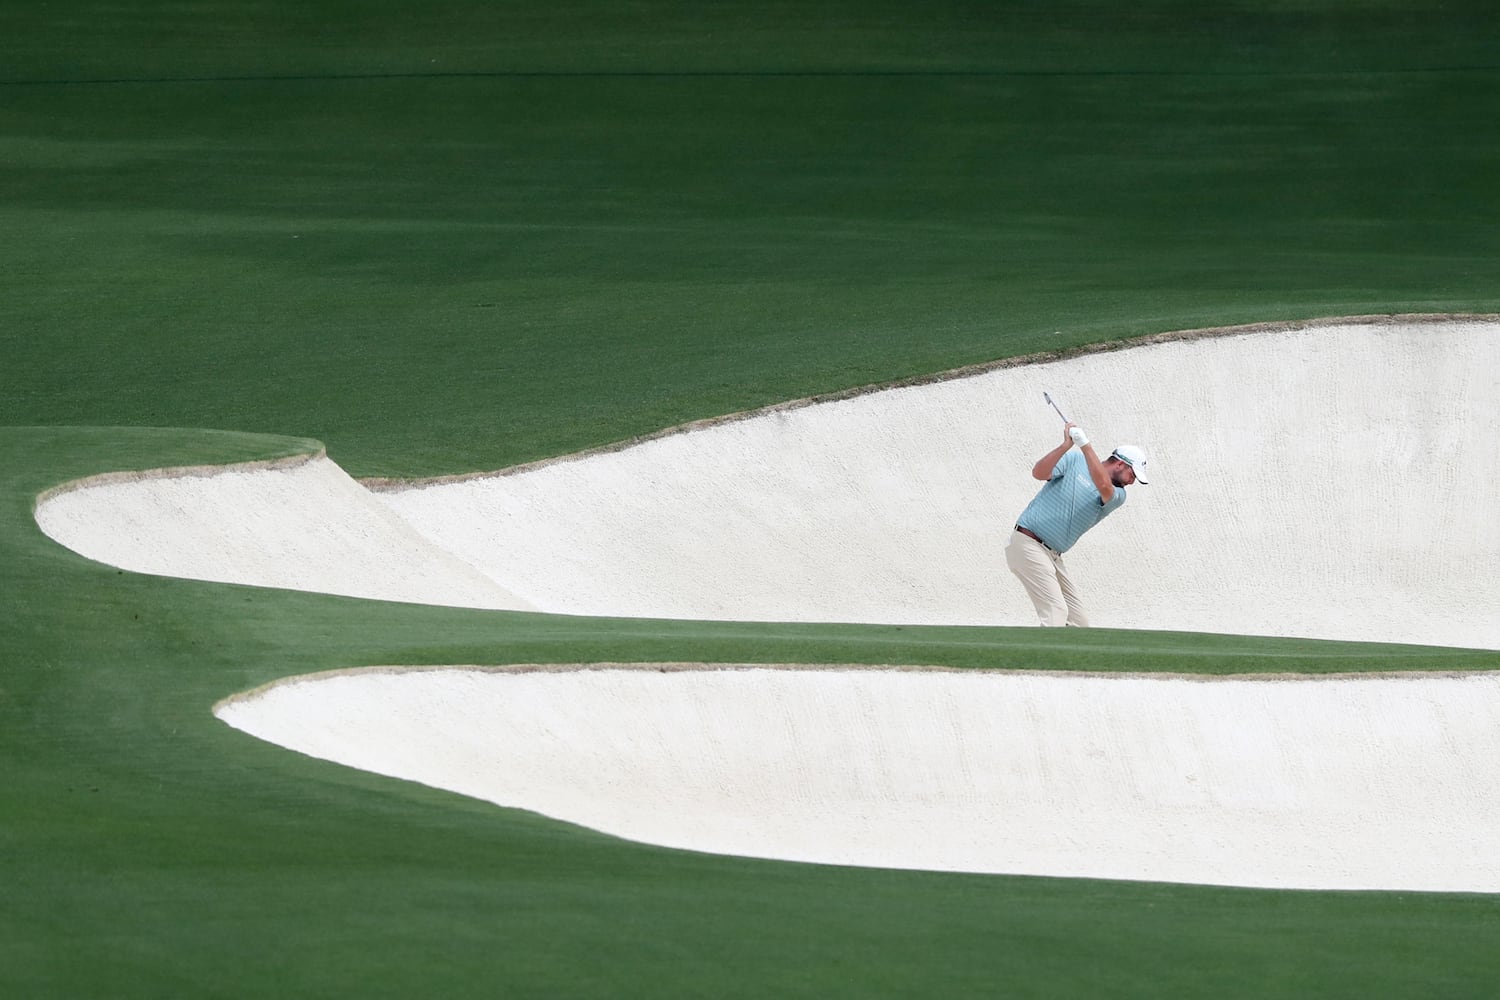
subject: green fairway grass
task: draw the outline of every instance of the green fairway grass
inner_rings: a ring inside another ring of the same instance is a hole
[[[1472,65],[1471,36],[1410,15],[1415,45],[1399,59],[1337,36],[1375,33],[1362,9],[1323,11],[1325,49],[1312,46],[1305,17],[1263,18],[1265,61],[1235,47],[1241,34],[1175,5],[1129,16],[1080,7],[1066,25],[1015,12],[989,29],[997,47],[977,63],[965,46],[938,58],[962,31],[942,17],[830,5],[823,24],[785,32],[785,64],[806,74],[746,73],[740,45],[692,22],[642,20],[637,31],[688,32],[693,73],[670,61],[599,62],[606,71],[666,66],[668,73],[580,73],[569,19],[521,46],[539,12],[494,35],[488,73],[416,76],[415,54],[380,31],[408,7],[377,7],[351,24],[369,29],[367,77],[345,78],[351,38],[329,51],[285,40],[310,15],[274,8],[244,26],[245,8],[224,4],[226,20],[99,12],[139,47],[79,43],[76,55],[0,88],[0,187],[9,293],[0,304],[0,337],[9,369],[0,422],[210,426],[320,437],[355,475],[421,475],[496,468],[766,403],[1022,353],[1175,328],[1352,313],[1481,309],[1494,300],[1497,192],[1492,182],[1500,79]],[[412,18],[413,30],[501,18],[485,4]],[[721,29],[730,31],[759,11],[772,38],[776,8],[727,7]],[[172,25],[227,35],[211,51],[171,39]],[[956,24],[988,23],[974,8],[954,7]],[[38,13],[32,30],[55,41],[57,28]],[[218,50],[226,78],[197,64]],[[472,62],[475,38],[448,39]],[[639,34],[617,40],[623,61]]]
[[[218,699],[290,674],[376,664],[714,661],[1225,674],[1500,669],[1496,652],[1162,633],[609,620],[418,607],[134,575],[86,561],[42,537],[31,516],[38,493],[96,472],[280,458],[319,447],[356,476],[418,476],[496,469],[756,406],[999,358],[1181,328],[1344,314],[1498,310],[1500,93],[1488,6],[1351,0],[1298,3],[745,3],[51,2],[17,0],[0,9],[0,869],[0,993],[8,997],[317,996],[1489,996],[1500,981],[1500,902],[1484,895],[1292,892],[863,870],[751,861],[654,848],[302,757],[233,732],[209,714]]]
[[[1124,995],[1245,996],[1271,987],[1302,995],[1359,996],[1500,975],[1489,940],[1500,921],[1490,896],[1300,893],[873,871],[747,861],[646,847],[290,754],[226,728],[208,713],[214,700],[283,676],[363,664],[521,663],[590,660],[925,664],[1016,669],[1112,669],[1223,673],[1500,669],[1500,653],[1290,640],[1024,629],[955,629],[574,619],[388,604],[126,574],[79,558],[44,539],[30,521],[31,499],[48,485],[89,471],[279,458],[312,443],[215,432],[110,429],[16,429],[0,432],[5,504],[0,542],[11,610],[0,709],[0,743],[7,763],[3,935],[10,957],[0,978],[26,996],[423,994],[432,989],[487,996],[495,982],[520,995],[848,995],[974,992],[1003,977],[1022,995],[1109,991]]]

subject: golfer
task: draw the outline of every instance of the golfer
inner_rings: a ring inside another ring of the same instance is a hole
[[[1135,445],[1121,445],[1101,462],[1083,429],[1067,422],[1062,443],[1042,457],[1031,470],[1034,478],[1046,483],[1020,516],[1006,550],[1007,566],[1020,581],[1033,602],[1042,626],[1088,626],[1088,618],[1062,558],[1082,535],[1125,502],[1127,486],[1147,482],[1144,475],[1147,458],[1145,451]]]

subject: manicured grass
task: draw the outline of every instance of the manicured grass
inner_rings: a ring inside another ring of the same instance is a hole
[[[123,574],[82,560],[42,538],[29,516],[37,492],[103,470],[276,458],[322,441],[356,475],[417,475],[497,468],[736,409],[1015,354],[1174,328],[1357,312],[1496,309],[1499,94],[1484,5],[1340,2],[1301,4],[639,3],[17,3],[0,14],[0,439],[0,988],[7,996],[628,995],[1485,996],[1500,979],[1500,903],[1481,895],[1295,893],[873,871],[775,864],[654,849],[300,757],[231,732],[208,713],[218,698],[292,673],[370,664],[670,660],[909,663],[1024,669],[1161,669],[1211,673],[1500,668],[1493,653],[1188,635],[598,620],[401,606]]]
[[[1266,17],[1257,32],[1225,34],[1225,13],[1193,16],[1185,5],[1082,8],[1064,25],[1014,11],[990,28],[997,48],[974,72],[958,26],[987,18],[848,6],[783,37],[786,62],[830,75],[741,74],[741,23],[775,34],[772,9],[725,7],[719,39],[697,20],[662,19],[660,32],[684,31],[695,65],[724,65],[731,75],[578,75],[571,33],[550,37],[551,75],[514,74],[525,28],[492,35],[491,75],[338,78],[352,40],[331,51],[287,42],[307,14],[223,23],[234,40],[219,51],[230,79],[192,79],[206,50],[172,42],[173,17],[134,29],[150,46],[83,46],[72,76],[140,79],[137,83],[9,84],[0,107],[0,193],[8,237],[0,253],[13,292],[0,300],[0,336],[10,374],[0,422],[212,426],[319,437],[354,474],[417,475],[495,468],[784,399],[1028,352],[1174,328],[1360,312],[1482,309],[1493,302],[1499,197],[1487,170],[1500,154],[1500,79],[1468,69],[1470,39],[1453,22],[1364,11]],[[404,5],[361,15],[373,71],[410,72],[410,50],[383,33]],[[1391,72],[1363,20],[1412,20],[1414,44]],[[410,19],[433,29],[502,17],[486,5],[444,6],[445,15]],[[914,76],[870,73],[855,52],[896,71],[951,69]],[[1308,46],[1309,20],[1323,25],[1328,52]],[[446,42],[472,60],[475,38],[455,35]],[[1202,52],[1237,50],[1206,66]],[[103,25],[135,8],[109,7]]]
[[[31,497],[51,483],[88,471],[279,457],[309,443],[194,431],[24,429],[0,431],[0,543],[11,609],[0,714],[7,848],[0,861],[8,901],[0,927],[12,956],[0,978],[21,995],[408,995],[426,993],[549,995],[885,995],[981,991],[1002,978],[1021,995],[1092,992],[1147,996],[1390,995],[1425,984],[1465,986],[1500,974],[1489,939],[1500,927],[1500,908],[1487,896],[1297,893],[889,872],[772,864],[654,849],[300,757],[231,732],[207,713],[218,697],[290,674],[364,664],[549,662],[598,659],[917,663],[1021,669],[1160,669],[1217,672],[1500,668],[1500,653],[1298,641],[1023,629],[950,629],[572,619],[393,605],[124,574],[75,557],[44,539],[30,522]]]

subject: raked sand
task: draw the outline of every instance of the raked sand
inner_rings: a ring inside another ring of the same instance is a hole
[[[364,488],[322,455],[297,463],[79,482],[43,498],[36,519],[49,536],[92,559],[143,572],[406,601],[582,614],[728,619],[1027,625],[1035,618],[1002,559],[1009,528],[1036,488],[1028,468],[1062,436],[1044,389],[1103,446],[1132,441],[1151,450],[1151,481],[1067,556],[1098,626],[1407,642],[1500,649],[1500,322],[1403,318],[1183,338],[771,410],[532,467],[450,481]],[[1493,777],[1500,702],[1493,678],[1251,682],[827,672],[510,675],[418,671],[291,683],[221,707],[225,721],[297,749],[659,843],[748,854],[867,864],[1301,886],[1466,888],[1496,891],[1500,796]],[[617,761],[619,779],[601,784],[587,775]],[[422,705],[420,722],[380,715]]]
[[[547,611],[634,616],[946,624],[1035,624],[1035,614],[1003,561],[1009,530],[1037,488],[1028,471],[1061,437],[1061,422],[1041,397],[1045,389],[1104,447],[1136,442],[1151,451],[1151,485],[1131,488],[1125,504],[1066,557],[1097,625],[1500,648],[1500,516],[1500,324],[1469,324],[1352,325],[1177,341],[898,389],[757,416],[527,471],[381,494],[390,506],[438,546],[463,554],[492,579]]]
[[[1152,485],[1129,488],[1127,503],[1067,555],[1096,625],[1500,648],[1500,516],[1500,322],[1349,324],[1180,340],[893,389],[730,420],[612,450],[503,473],[370,492],[323,456],[304,463],[80,484],[40,503],[36,520],[51,537],[91,558],[136,571],[421,602],[580,614],[683,618],[1004,625],[1035,624],[1034,612],[1005,567],[1003,550],[1016,517],[1036,490],[1028,469],[1061,438],[1061,423],[1041,399],[1046,390],[1105,447],[1132,441],[1151,450]]]
[[[230,725],[307,754],[537,812],[635,840],[718,853],[834,864],[1292,888],[1500,892],[1500,674],[1267,680],[830,668],[661,671],[640,668],[525,672],[468,670],[362,671],[298,679],[220,704],[217,714]]]
[[[72,484],[41,499],[35,516],[44,533],[76,552],[108,564],[141,573],[318,592],[373,599],[465,607],[529,609],[527,602],[509,593],[458,556],[432,545],[412,526],[386,508],[324,455],[298,460],[198,470],[168,475],[106,475]]]

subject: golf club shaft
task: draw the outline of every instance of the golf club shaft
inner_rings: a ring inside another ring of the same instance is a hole
[[[1044,392],[1044,400],[1057,412],[1059,416],[1065,423],[1069,422],[1067,417],[1063,414],[1051,397],[1049,393]]]

